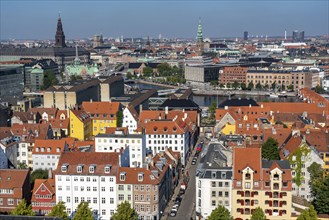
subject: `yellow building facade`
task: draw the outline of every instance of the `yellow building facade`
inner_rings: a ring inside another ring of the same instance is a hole
[[[70,110],[70,137],[79,139],[80,140],[89,140],[92,135],[92,129],[91,131],[92,121],[90,117],[85,111],[81,110]]]

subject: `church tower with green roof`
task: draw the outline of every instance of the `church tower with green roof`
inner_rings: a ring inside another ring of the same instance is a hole
[[[198,28],[197,35],[197,44],[196,42],[197,48],[197,52],[200,56],[202,54],[203,50],[203,34],[202,29],[201,18],[199,18]]]

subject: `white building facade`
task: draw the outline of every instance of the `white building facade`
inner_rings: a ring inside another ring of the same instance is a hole
[[[136,133],[135,132],[137,128],[138,123],[136,119],[133,114],[135,113],[131,112],[135,110],[130,109],[134,107],[126,107],[123,111],[123,116],[122,127],[124,127],[128,128],[130,134]],[[135,114],[137,114],[136,111]]]

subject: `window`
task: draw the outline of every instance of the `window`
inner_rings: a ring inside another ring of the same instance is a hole
[[[216,191],[212,191],[212,197],[216,197]]]
[[[97,204],[97,197],[94,197],[93,199],[93,203],[96,204]]]
[[[90,191],[91,189],[91,187],[89,186],[87,186],[87,191]]]
[[[119,201],[123,201],[124,199],[124,194],[119,194],[118,197]]]
[[[74,199],[75,203],[79,203],[79,198],[78,197],[74,197],[75,201]]]
[[[66,186],[66,191],[70,191],[70,186]]]
[[[114,198],[110,198],[110,204],[114,204]]]
[[[89,173],[94,173],[95,167],[95,165],[91,165],[89,168]]]
[[[216,201],[214,200],[212,200],[212,206],[216,206]]]
[[[82,172],[82,165],[78,165],[77,168],[77,172],[80,173]]]
[[[125,173],[120,173],[120,181],[125,181]]]
[[[252,188],[251,187],[251,186],[250,182],[246,182],[245,184],[245,188],[248,189]]]
[[[105,182],[105,177],[101,177],[101,182]]]
[[[216,187],[216,182],[212,182],[212,187]]]
[[[93,187],[93,191],[97,191],[97,187]]]
[[[101,191],[105,192],[103,191],[105,191],[105,187],[101,187]]]
[[[106,201],[105,197],[102,197],[102,204],[105,204],[106,202]]]
[[[8,199],[7,201],[8,205],[14,205],[14,199]]]
[[[124,190],[124,185],[119,185],[118,188],[118,190]]]
[[[135,201],[138,201],[138,195],[135,195],[134,198]]]
[[[104,209],[102,209],[102,213],[101,211],[102,215],[106,215],[106,210]]]
[[[70,203],[70,197],[66,197],[66,202],[69,203]]]
[[[110,192],[113,192],[114,191],[114,187],[110,187]]]

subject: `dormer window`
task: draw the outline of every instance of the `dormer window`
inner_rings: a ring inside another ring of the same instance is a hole
[[[226,179],[226,173],[224,172],[221,173],[221,178],[224,179]]]
[[[83,166],[84,165],[80,164],[77,166],[77,172],[80,173],[82,172]]]
[[[158,128],[156,126],[153,128],[154,132],[156,132]]]
[[[104,169],[105,174],[106,173],[110,173],[111,167],[111,165],[106,165]]]
[[[167,132],[168,131],[168,127],[164,127],[164,132]]]
[[[57,152],[59,153],[60,152],[60,148],[57,148],[56,151]]]
[[[138,181],[143,181],[143,179],[144,173],[138,173]]]
[[[68,164],[64,164],[63,166],[62,164],[61,171],[63,172],[67,172],[67,170]]]
[[[89,168],[89,173],[94,173],[96,165],[90,165]]]
[[[45,148],[43,146],[41,149],[41,152],[45,152]]]
[[[251,178],[251,174],[250,173],[246,173],[245,175],[245,179],[248,180],[252,179]]]
[[[275,173],[273,177],[274,179],[275,180],[279,180],[279,176],[276,172],[276,175]]]
[[[120,181],[125,181],[125,177],[126,173],[125,172],[121,172],[120,175]]]
[[[211,175],[212,179],[215,179],[216,177],[216,172],[212,172]]]
[[[51,150],[51,148],[49,146],[47,149],[47,152],[50,152]]]
[[[177,131],[177,127],[174,126],[173,129],[174,133],[175,132]]]
[[[45,188],[43,184],[41,187],[41,191],[44,192],[45,192]]]
[[[37,146],[36,151],[36,152],[40,152],[38,151],[40,150]]]

